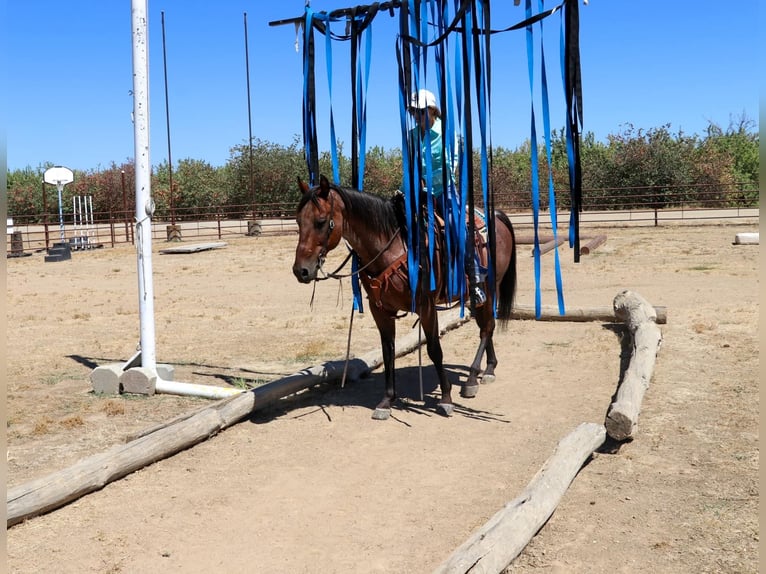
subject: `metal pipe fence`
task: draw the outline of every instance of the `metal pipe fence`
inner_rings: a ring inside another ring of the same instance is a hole
[[[759,219],[759,191],[748,186],[734,185],[727,188],[716,186],[693,186],[595,189],[583,191],[585,200],[580,218],[581,225],[596,224],[601,225],[618,224],[659,225],[677,222],[702,222],[710,220]],[[190,208],[174,207],[175,225],[171,225],[171,214],[158,211],[152,219],[152,240],[167,241],[172,237],[171,228],[177,228],[183,241],[200,241],[223,240],[234,237],[279,235],[296,233],[295,201],[252,205],[207,206]],[[52,212],[20,217],[10,214],[6,245],[7,256],[19,256],[47,250],[56,235],[50,231],[58,228],[58,214]],[[134,243],[133,210],[112,211],[90,212],[87,250]],[[496,208],[506,211],[516,225],[523,227],[533,225],[528,191],[521,190],[513,193],[497,193],[495,199]],[[557,191],[557,208],[559,225],[567,225],[569,210],[568,191]],[[65,232],[68,240],[74,244],[80,232],[76,212],[64,215]],[[545,222],[547,212],[543,210],[541,220]],[[547,198],[541,198],[541,205],[547,205]]]

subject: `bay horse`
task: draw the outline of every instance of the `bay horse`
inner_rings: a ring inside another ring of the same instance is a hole
[[[385,394],[373,413],[373,419],[383,420],[389,417],[396,394],[394,361],[397,313],[413,309],[407,269],[407,253],[403,217],[398,214],[393,201],[369,194],[331,184],[325,176],[321,176],[319,186],[311,187],[299,179],[298,184],[303,195],[298,204],[296,217],[299,229],[299,238],[292,272],[302,284],[317,280],[328,253],[336,247],[343,237],[358,257],[360,278],[369,298],[369,308],[380,334],[385,375]],[[510,319],[516,287],[516,260],[515,237],[511,222],[504,212],[495,211],[496,248],[494,257],[498,321],[502,327]],[[427,352],[436,370],[441,396],[436,411],[449,417],[454,409],[449,382],[443,364],[443,354],[440,342],[437,309],[437,295],[422,280],[415,296],[415,310],[419,318],[426,338]],[[461,393],[462,397],[473,397],[477,394],[483,356],[486,351],[486,368],[481,379],[485,384],[494,380],[497,361],[493,341],[495,321],[490,293],[485,283],[484,288],[488,301],[473,312],[480,331],[480,343]]]

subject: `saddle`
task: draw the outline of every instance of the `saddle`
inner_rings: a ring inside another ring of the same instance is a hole
[[[435,219],[438,233],[435,234],[436,241],[435,252],[435,260],[439,262],[436,270],[437,298],[438,302],[450,302],[447,287],[448,282],[444,280],[443,276],[447,267],[446,262],[445,233],[447,232],[445,220],[439,215],[435,213]],[[489,258],[488,247],[488,231],[484,215],[474,212],[474,249],[479,261],[479,265],[485,269],[488,267]],[[466,227],[469,223],[469,214],[466,212]]]
[[[391,289],[403,292],[409,288],[408,261],[408,254],[406,250],[402,255],[377,276],[371,276],[366,273],[361,273],[360,278],[369,296],[370,303],[382,308],[382,294]],[[434,247],[435,255],[434,260],[438,263],[434,270],[436,281],[436,300],[440,303],[450,302],[447,291],[448,282],[445,277],[447,266],[445,260],[446,256],[445,239],[446,226],[444,220],[439,215],[435,213],[436,232],[434,236],[437,243]],[[478,256],[480,265],[485,269],[488,265],[487,227],[483,214],[474,214],[474,248]],[[425,249],[428,250],[428,237],[424,241]],[[466,215],[466,225],[468,222],[468,215]],[[423,263],[427,265],[427,259]]]

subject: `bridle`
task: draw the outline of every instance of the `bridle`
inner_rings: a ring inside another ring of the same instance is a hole
[[[315,282],[323,280],[332,279],[340,280],[358,275],[374,263],[382,254],[386,252],[400,233],[399,228],[387,242],[370,261],[355,271],[344,274],[339,273],[348,263],[348,262],[355,253],[349,246],[349,253],[340,265],[333,271],[329,273],[325,273],[323,269],[323,265],[329,250],[329,245],[330,239],[335,228],[335,223],[333,218],[334,210],[335,193],[329,193],[330,211],[330,216],[327,225],[327,229],[318,258],[318,269],[324,276],[315,278]],[[318,206],[318,200],[315,192],[312,193],[311,202]],[[336,192],[332,187],[330,192]]]

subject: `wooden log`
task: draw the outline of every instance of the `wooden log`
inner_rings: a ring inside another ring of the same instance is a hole
[[[591,321],[620,322],[621,320],[615,314],[614,308],[605,306],[585,308],[565,308],[565,315],[560,315],[557,307],[551,306],[542,306],[539,320],[548,321],[561,321],[582,322]],[[515,304],[513,309],[512,316],[513,319],[526,319],[531,320],[536,319],[534,305]],[[665,324],[667,321],[667,308],[664,306],[655,306],[654,309],[657,324]]]
[[[614,301],[615,314],[625,323],[632,336],[632,351],[629,363],[617,392],[615,400],[608,410],[605,423],[608,435],[615,440],[621,441],[631,438],[635,432],[644,395],[649,386],[655,363],[662,341],[662,334],[656,323],[656,315],[653,307],[639,294],[627,290],[618,294]]]
[[[503,571],[519,554],[554,512],[564,494],[583,464],[605,441],[605,426],[592,423],[582,423],[560,441],[554,452],[519,496],[508,503],[473,534],[443,563],[435,570],[435,574],[482,573],[498,573]]]
[[[534,235],[516,235],[515,240],[517,245],[534,245]],[[548,234],[544,235],[539,233],[538,237],[538,241],[540,244],[548,242],[553,240],[553,234]]]
[[[346,360],[337,360],[310,367],[285,377],[215,403],[188,415],[182,415],[169,422],[136,434],[134,439],[124,444],[117,445],[106,451],[81,460],[68,468],[11,488],[7,491],[7,528],[31,517],[54,510],[154,462],[171,456],[211,437],[255,412],[273,404],[280,399],[321,383],[341,379]],[[372,351],[363,356],[349,361],[347,377],[352,380],[360,377],[383,364],[382,351]],[[420,336],[417,327],[396,342],[397,356],[406,354],[425,342],[425,338]],[[459,317],[459,311],[453,311],[444,318],[441,333],[465,323],[468,319]]]
[[[567,241],[566,237],[558,236],[557,238],[540,244],[540,254],[543,255],[566,242]],[[532,255],[534,255],[534,247],[531,251]]]
[[[608,236],[604,235],[597,235],[589,240],[585,245],[581,246],[580,251],[580,255],[587,255],[594,250],[599,246],[606,242]]]

